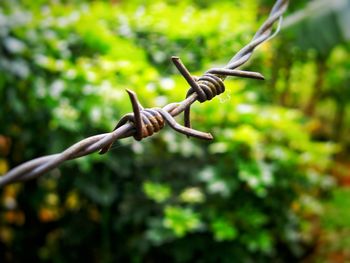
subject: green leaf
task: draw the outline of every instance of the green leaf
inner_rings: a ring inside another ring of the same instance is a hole
[[[157,183],[155,183],[148,181],[143,184],[143,190],[146,195],[151,199],[158,203],[161,203],[167,200],[171,195],[171,189],[168,185]]]
[[[165,209],[165,217],[163,222],[164,226],[174,231],[175,235],[179,237],[183,237],[186,233],[200,228],[201,224],[201,222],[200,217],[198,213],[193,212],[193,210],[189,208],[184,208],[176,206],[167,206]]]
[[[213,230],[215,240],[220,241],[233,240],[237,237],[238,233],[237,229],[235,228],[231,222],[226,219],[222,218],[218,218],[213,221],[211,225]]]

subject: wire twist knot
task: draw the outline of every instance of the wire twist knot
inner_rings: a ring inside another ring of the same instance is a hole
[[[173,56],[172,61],[176,67],[185,79],[190,86],[190,88],[186,95],[187,99],[191,94],[196,93],[197,95],[197,100],[202,103],[212,99],[225,91],[224,79],[228,76],[234,76],[264,80],[264,77],[260,73],[226,68],[213,68],[207,71],[205,74],[198,78],[191,75],[179,57]],[[185,109],[184,114],[184,125],[189,128],[191,127],[190,116],[190,111],[191,105]]]
[[[194,78],[199,88],[199,89],[195,90],[192,86],[188,91],[186,97],[190,96],[193,93],[197,92],[198,97],[198,101],[202,103],[209,100],[213,99],[216,96],[224,92],[225,90],[225,86],[223,80],[219,77],[214,74],[207,72],[202,76],[198,78]]]
[[[144,109],[138,100],[136,95],[133,91],[126,89],[127,92],[130,98],[133,110],[133,113],[125,114],[119,121],[114,129],[115,130],[128,122],[134,123],[135,129],[133,136],[136,140],[140,141],[144,138],[148,137],[159,131],[164,127],[166,122],[175,130],[185,135],[207,140],[212,140],[213,138],[210,133],[206,133],[192,129],[188,127],[185,127],[177,123],[170,113],[163,109],[159,108]],[[101,149],[100,154],[106,153],[110,148],[113,143],[112,141],[111,143]]]
[[[151,136],[159,131],[164,127],[165,123],[165,121],[163,117],[157,108],[154,108],[150,109],[144,109],[140,111],[141,119],[142,123],[140,133],[137,129],[133,137],[137,140],[139,141],[143,139],[144,138]],[[136,122],[134,114],[131,114],[129,118],[128,119],[135,124],[136,124]]]

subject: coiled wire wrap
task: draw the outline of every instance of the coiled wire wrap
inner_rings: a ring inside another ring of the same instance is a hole
[[[225,90],[225,86],[223,80],[217,76],[213,74],[207,72],[202,76],[197,79],[196,80],[197,83],[202,92],[198,94],[198,101],[202,103],[209,100],[213,99],[216,96],[224,92]],[[186,98],[196,91],[195,89],[191,87],[188,91],[186,97]]]
[[[168,112],[161,108],[144,109],[141,105],[137,98],[136,94],[130,90],[126,90],[130,98],[133,110],[133,113],[130,113],[123,116],[114,129],[116,130],[124,125],[129,122],[133,124],[135,128],[135,131],[133,135],[134,138],[139,141],[154,134],[163,128],[166,122],[171,127],[175,130],[186,135],[206,140],[214,139],[210,133],[206,133],[195,130],[188,127],[185,127],[177,123],[175,119]],[[108,151],[112,144],[112,143],[104,147],[100,150],[100,154],[104,154]]]
[[[155,133],[159,131],[164,127],[165,123],[163,116],[159,113],[159,108],[158,110],[154,108],[152,109],[144,109],[140,111],[141,118],[142,124],[141,133],[135,132],[133,136],[136,140],[140,141],[144,138],[151,136]],[[129,122],[133,123],[135,125],[136,123],[135,116],[136,115],[131,113],[126,115],[119,121],[114,130],[117,129],[126,123]]]
[[[190,88],[186,95],[186,99],[195,93],[198,101],[202,103],[212,99],[225,91],[224,79],[228,76],[236,76],[240,77],[258,79],[263,80],[264,78],[260,73],[254,72],[231,69],[223,68],[215,68],[208,70],[205,74],[198,78],[191,75],[179,57],[172,56],[172,60],[176,67],[185,79],[190,86]],[[191,105],[189,105],[184,111],[184,126],[190,128],[191,126],[190,115]]]

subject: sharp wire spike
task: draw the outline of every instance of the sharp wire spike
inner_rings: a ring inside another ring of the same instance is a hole
[[[199,97],[205,97],[205,93],[203,91],[199,86],[196,81],[196,78],[192,77],[191,75],[185,66],[182,62],[180,58],[176,56],[172,56],[171,58],[176,67],[191,87],[191,88],[195,90]]]
[[[135,133],[136,137],[134,137],[138,140],[141,140],[143,135],[143,122],[141,116],[141,111],[142,107],[138,101],[136,93],[128,89],[126,89],[127,92],[130,98],[134,115],[136,132]]]
[[[264,76],[261,74],[257,72],[246,71],[240,70],[235,70],[219,68],[214,68],[206,72],[219,75],[230,76],[235,76],[239,77],[256,79],[261,80],[265,80]]]

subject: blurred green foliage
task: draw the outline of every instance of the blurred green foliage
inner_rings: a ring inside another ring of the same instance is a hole
[[[331,196],[324,205],[324,212],[321,221],[322,232],[320,234],[320,238],[318,242],[317,251],[313,256],[313,262],[321,263],[332,262],[347,262],[350,258],[350,254],[349,250],[350,240],[349,236],[350,230],[350,214],[349,210],[350,202],[350,193],[349,188],[339,188],[334,190]]]
[[[0,222],[0,257],[1,261],[66,262],[86,261],[91,262],[284,262],[301,258],[307,245],[311,222],[305,220],[320,213],[318,198],[333,184],[327,171],[336,148],[333,144],[314,140],[310,133],[313,127],[301,111],[267,103],[279,94],[278,86],[284,83],[283,76],[276,81],[276,92],[268,94],[269,81],[265,87],[259,81],[231,79],[227,81],[227,92],[209,103],[193,106],[193,123],[197,129],[212,132],[215,137],[214,142],[205,142],[187,138],[166,128],[157,135],[141,142],[126,139],[116,143],[107,155],[91,155],[68,163],[39,179],[25,184],[11,185],[1,189],[2,201]],[[179,55],[192,72],[199,74],[213,65],[223,65],[238,50],[249,41],[263,18],[256,14],[266,14],[257,1],[244,1],[221,1],[216,3],[195,1],[123,1],[113,4],[106,2],[55,2],[45,5],[45,1],[3,2],[0,11],[0,44],[1,158],[0,173],[31,158],[60,151],[78,140],[91,135],[111,130],[119,118],[131,109],[124,88],[135,90],[145,107],[160,106],[183,99],[188,87],[169,62],[170,55]],[[270,42],[259,50],[249,68],[259,70],[269,78],[273,73],[273,50]]]
[[[271,102],[285,106],[300,109],[314,121],[312,132],[313,136],[323,140],[331,139],[341,145],[341,162],[348,162],[349,157],[350,107],[349,87],[350,71],[350,53],[348,21],[350,10],[350,2],[345,0],[337,1],[315,1],[307,4],[306,8],[291,16],[286,19],[286,27],[276,40],[274,52],[272,56],[271,83],[268,90],[269,94],[265,94],[265,98]]]
[[[331,199],[325,204],[325,208],[326,212],[322,219],[324,225],[326,229],[337,228],[350,228],[350,212],[348,208],[350,207],[350,193],[349,189],[343,188],[334,191]]]

